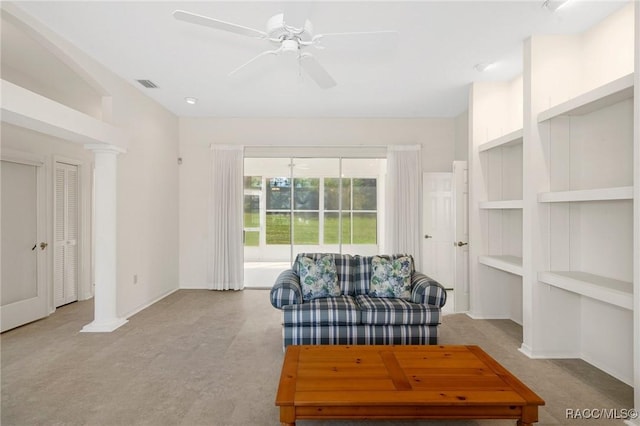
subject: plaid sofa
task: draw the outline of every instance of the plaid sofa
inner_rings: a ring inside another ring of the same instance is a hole
[[[303,301],[299,275],[299,257],[304,256],[317,260],[327,253],[299,253],[291,269],[280,274],[270,292],[272,306],[283,311],[283,345],[318,344],[350,345],[359,344],[437,344],[437,332],[441,317],[441,309],[446,301],[446,291],[442,285],[422,273],[412,270],[411,279],[411,300],[373,297],[368,294],[371,277],[373,256],[354,256],[346,254],[330,254],[335,262],[342,294],[336,297],[329,297]],[[390,260],[407,255],[379,255]]]

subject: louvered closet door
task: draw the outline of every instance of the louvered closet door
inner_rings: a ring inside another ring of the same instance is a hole
[[[55,238],[54,271],[54,301],[56,307],[72,302],[77,300],[77,277],[78,253],[77,249],[78,229],[78,166],[61,163],[56,163],[55,178]]]

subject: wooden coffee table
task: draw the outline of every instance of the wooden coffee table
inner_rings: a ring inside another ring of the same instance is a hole
[[[544,405],[544,401],[480,348],[476,346],[304,346],[288,346],[285,356],[275,405],[280,407],[280,420],[283,425],[294,425],[297,419],[517,419],[518,426],[529,426],[538,421],[538,406]]]

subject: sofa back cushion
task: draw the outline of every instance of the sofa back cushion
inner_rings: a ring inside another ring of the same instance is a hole
[[[341,288],[338,281],[336,264],[330,255],[326,255],[317,260],[304,256],[298,257],[298,267],[300,271],[300,282],[303,300],[307,301],[318,298],[334,297],[342,295]]]
[[[372,260],[372,276],[369,289],[369,295],[374,297],[391,298],[398,298],[406,300],[411,300],[411,280],[413,261],[410,257],[406,256],[401,257],[394,260],[388,260],[378,256],[374,256]]]
[[[354,295],[361,295],[368,294],[373,273],[372,261],[374,257],[377,257],[388,260],[395,260],[405,256],[411,258],[411,274],[415,273],[415,267],[413,257],[407,254],[395,254],[391,255],[363,256],[357,255],[353,257],[353,279]]]
[[[353,295],[352,274],[353,269],[352,262],[352,256],[347,254],[327,253],[299,253],[296,258],[292,266],[293,272],[299,276],[301,273],[300,261],[301,257],[306,257],[316,261],[326,256],[330,256],[333,260],[335,264],[338,278],[338,282],[340,286],[343,295]]]

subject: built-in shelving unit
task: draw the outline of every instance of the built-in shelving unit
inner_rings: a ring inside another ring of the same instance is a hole
[[[473,84],[472,104],[470,108],[471,120],[471,141],[470,154],[472,175],[469,182],[476,187],[471,192],[476,195],[471,199],[470,220],[477,220],[477,225],[471,224],[470,228],[474,231],[471,236],[470,257],[474,263],[470,270],[474,280],[485,283],[481,291],[471,294],[472,302],[471,316],[485,318],[508,318],[522,324],[522,279],[523,191],[523,152],[524,132],[522,124],[522,108],[523,82],[521,76],[510,81],[478,83]],[[474,312],[473,306],[484,307]]]
[[[633,75],[626,75],[568,100],[538,114],[538,122],[546,127],[541,140],[549,153],[548,168],[550,187],[569,189],[538,193],[538,203],[567,203],[562,205],[549,205],[549,248],[545,254],[550,270],[563,272],[539,272],[538,281],[620,307],[631,307],[632,297],[633,245],[630,237],[633,233],[633,185],[613,186],[622,183],[633,183],[632,169],[633,137]],[[605,159],[599,145],[606,145],[609,150]],[[607,278],[621,275],[627,276],[629,281]]]
[[[640,10],[636,2],[625,6],[582,34],[533,36],[524,42],[522,87],[506,82],[481,82],[473,84],[469,102],[470,144],[470,272],[471,316],[478,318],[510,318],[522,324],[523,336],[521,351],[533,358],[580,358],[636,388],[635,408],[640,409],[640,329],[638,323],[640,304],[640,209],[640,129],[638,89],[640,68]],[[523,115],[520,121],[513,116],[517,110]]]
[[[587,35],[542,37],[532,39],[527,51],[531,84],[529,124],[527,166],[530,192],[526,194],[524,209],[531,220],[532,234],[523,242],[531,247],[531,269],[523,270],[523,277],[531,287],[527,289],[533,296],[529,309],[531,329],[525,336],[523,346],[531,356],[552,356],[556,354],[582,358],[627,383],[633,382],[633,281],[640,254],[634,252],[634,191],[637,184],[633,152],[638,149],[634,140],[634,50],[621,47],[635,44],[622,29],[633,7],[608,18],[608,24],[592,28]],[[619,61],[606,60],[611,49],[616,50]],[[595,60],[603,64],[601,68],[588,67]]]

